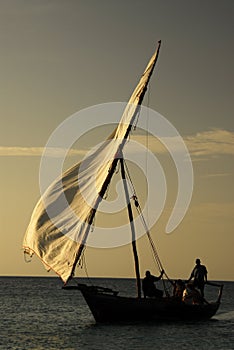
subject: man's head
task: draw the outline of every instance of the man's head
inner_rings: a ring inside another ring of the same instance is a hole
[[[199,258],[196,259],[196,264],[199,265],[200,265],[201,262]]]

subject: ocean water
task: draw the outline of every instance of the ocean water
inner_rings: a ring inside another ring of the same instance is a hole
[[[64,349],[97,350],[101,349],[114,350],[124,349],[129,350],[166,349],[202,349],[206,350],[213,349],[234,349],[234,282],[224,282],[224,287],[222,303],[216,316],[207,322],[192,323],[148,324],[102,325],[96,324],[80,292],[76,290],[63,290],[61,281],[57,278],[15,277],[0,277],[0,309],[1,313],[0,324],[0,350],[15,349],[60,350]],[[135,281],[128,279],[113,279],[109,280],[95,279],[93,283],[112,287],[119,290],[123,294],[135,288]],[[208,289],[206,293],[211,293]]]

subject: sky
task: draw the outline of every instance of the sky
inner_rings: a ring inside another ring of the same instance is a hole
[[[169,156],[152,141],[151,147],[166,170],[168,196],[164,212],[151,230],[152,235],[165,270],[171,278],[188,278],[198,256],[208,269],[208,277],[213,280],[234,280],[233,246],[234,242],[234,162],[233,75],[234,47],[234,4],[232,0],[151,0],[142,1],[84,0],[0,0],[0,45],[1,49],[0,112],[1,123],[0,134],[0,160],[1,164],[0,183],[1,202],[0,211],[1,242],[0,249],[0,275],[24,276],[53,275],[47,273],[36,257],[30,263],[26,263],[23,256],[22,241],[34,207],[39,199],[39,175],[40,157],[49,137],[59,124],[78,111],[97,104],[112,102],[127,101],[156,46],[158,39],[162,40],[160,55],[144,104],[162,114],[176,128],[186,144],[191,156],[194,172],[194,186],[192,199],[186,216],[173,233],[165,234],[165,227],[176,197],[177,185],[176,173]],[[134,277],[131,247],[124,246],[119,248],[105,249],[87,248],[86,253],[86,266],[90,276]],[[95,143],[108,136],[110,130],[97,131],[83,136],[74,146],[74,153],[69,156],[65,165],[69,166],[80,160],[83,153]],[[146,237],[141,237],[137,243],[139,251],[141,276],[147,268],[154,274],[158,273],[149,254]],[[141,187],[141,181],[136,170],[133,180]],[[85,276],[85,270],[79,268],[78,275]],[[140,134],[136,133],[135,140],[140,139]]]

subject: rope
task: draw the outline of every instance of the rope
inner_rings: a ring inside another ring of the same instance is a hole
[[[84,268],[85,273],[89,283],[92,285],[93,285],[92,282],[89,277],[87,267],[85,256],[85,252],[86,248],[85,246],[81,254],[78,264],[78,266],[82,269]]]
[[[131,185],[132,189],[131,189],[133,193],[132,198],[134,200],[135,206],[142,223],[147,235],[150,245],[152,252],[153,257],[155,262],[158,267],[159,271],[160,271],[164,270],[163,267],[162,263],[160,259],[155,245],[151,236],[145,219],[139,202],[138,201],[136,193],[133,182],[130,175],[129,170],[125,161],[124,160],[125,165],[126,173],[128,179]],[[172,284],[173,284],[166,272],[164,271],[164,274],[168,281]],[[167,295],[168,295],[164,279],[163,282],[164,289]]]
[[[160,259],[157,250],[150,234],[149,229],[147,224],[148,220],[148,206],[147,209],[147,223],[142,212],[142,210],[137,198],[136,191],[132,180],[130,174],[129,170],[125,161],[126,160],[124,160],[126,172],[128,179],[130,182],[132,190],[133,195],[132,196],[133,201],[134,199],[135,206],[142,223],[147,235],[150,245],[153,258],[159,270],[160,271],[164,270]],[[146,135],[146,176],[147,178],[148,166],[148,154],[147,150],[149,149],[149,116],[150,94],[150,84],[149,82],[147,97],[148,97],[147,102],[147,108],[146,129],[147,130]],[[133,130],[136,130],[136,128],[138,121],[140,113],[140,108],[139,110],[136,119],[134,127],[133,125]],[[166,272],[164,271],[164,274],[169,282],[173,284]],[[163,282],[164,289],[167,295],[164,279]]]
[[[149,114],[150,96],[151,88],[150,81],[148,86],[147,101],[147,109],[146,126],[146,152],[145,163],[146,177],[148,180],[148,159],[149,141]],[[149,221],[148,206],[147,206],[146,210],[147,220],[147,224]]]

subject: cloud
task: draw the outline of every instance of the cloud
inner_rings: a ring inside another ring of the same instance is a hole
[[[204,202],[206,203],[202,203],[192,206],[190,209],[192,213],[192,215],[197,215],[195,216],[202,219],[200,220],[207,220],[211,218],[219,218],[232,220],[230,221],[233,222],[234,202],[222,202],[218,203],[212,202]],[[205,212],[205,217],[204,215]]]
[[[194,156],[217,155],[223,154],[230,155],[234,155],[234,133],[232,132],[220,129],[213,129],[213,130],[202,132],[195,135],[185,137],[184,140],[189,150],[190,155]]]
[[[195,160],[207,160],[209,155],[215,156],[223,154],[228,155],[234,155],[234,133],[226,130],[218,129],[214,129],[202,132],[192,135],[182,137],[189,151],[191,157]],[[156,139],[150,135],[146,141],[146,136],[137,134],[132,138],[136,141],[143,143],[144,145],[148,144],[152,152],[160,154],[168,152],[166,148]],[[178,137],[164,137],[163,139],[168,143],[173,151],[180,151],[180,143]]]
[[[228,155],[234,155],[234,132],[220,129],[212,129],[212,130],[201,132],[194,135],[184,136],[183,139],[189,151],[190,155],[194,161],[199,160],[208,160],[210,155],[215,156],[223,154]],[[0,156],[42,156],[44,149],[43,147],[8,147],[0,146]],[[146,135],[134,133],[132,139],[145,145],[149,146],[150,150],[155,153],[158,154],[168,153],[168,151],[161,142],[151,135],[146,138]],[[164,140],[169,144],[171,149],[180,152],[180,143],[177,137],[164,137]],[[63,157],[66,150],[60,148],[47,149],[47,156],[56,157]],[[83,156],[88,153],[88,149],[77,150],[75,149],[70,149],[67,156]]]
[[[212,174],[207,174],[201,177],[206,178],[221,177],[223,177],[233,176],[233,174],[229,173],[228,173],[216,173]]]
[[[46,149],[42,147],[17,147],[19,146],[12,147],[8,147],[0,146],[0,156],[31,156],[29,157],[36,156],[41,157],[43,153]],[[54,157],[62,157],[67,150],[60,148],[47,148],[47,156]],[[87,152],[87,150],[80,150],[70,149],[68,152],[68,156],[75,156],[79,155],[84,156]]]

